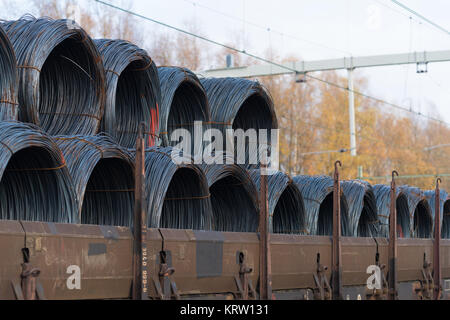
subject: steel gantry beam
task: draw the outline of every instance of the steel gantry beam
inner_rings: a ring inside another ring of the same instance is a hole
[[[357,68],[374,67],[408,64],[425,64],[435,62],[443,62],[450,61],[450,51],[433,51],[425,52],[416,52],[396,54],[367,56],[357,57],[347,57],[336,59],[308,61],[296,61],[284,63],[280,66],[268,64],[245,66],[241,67],[223,68],[198,71],[197,74],[206,77],[236,77],[247,78],[278,75],[295,73],[304,73],[320,71],[327,71],[345,69],[349,70]]]
[[[220,78],[223,77],[233,77],[248,78],[289,74],[305,74],[309,72],[326,71],[345,69],[348,71],[349,126],[350,128],[350,148],[352,157],[357,155],[356,140],[356,128],[354,98],[353,83],[353,70],[357,68],[376,67],[395,65],[412,64],[417,64],[419,73],[426,72],[426,67],[428,63],[450,61],[450,51],[435,51],[425,52],[415,52],[396,54],[355,57],[347,57],[336,59],[309,61],[295,61],[282,64],[266,64],[205,70],[196,72],[199,76]]]

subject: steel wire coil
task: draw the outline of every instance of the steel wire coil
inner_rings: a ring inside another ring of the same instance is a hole
[[[261,152],[260,146],[267,147],[269,154],[272,148],[271,145],[271,133],[270,129],[278,129],[278,124],[273,102],[269,92],[258,82],[239,78],[206,78],[200,80],[205,88],[210,105],[211,111],[211,128],[219,130],[223,137],[223,146],[222,150],[226,150],[227,137],[226,130],[233,129],[235,134],[237,129],[242,129],[245,133],[249,129],[254,129],[256,137],[249,137],[248,142],[240,143],[237,140],[234,146],[235,158],[238,164],[243,165],[249,168],[257,168],[259,163],[259,156]],[[258,134],[260,129],[268,129],[267,136],[268,141],[260,141]],[[228,141],[229,144],[235,141]]]
[[[298,188],[287,174],[278,171],[276,172],[271,172],[267,177],[268,194],[269,216],[272,217],[272,224],[271,228],[273,233],[293,234],[307,234],[306,225],[305,210],[302,196]],[[260,169],[250,170],[250,175],[254,183],[259,195],[260,185]]]
[[[304,176],[300,175],[293,178],[293,180],[299,189],[303,198],[305,208],[307,233],[311,235],[332,235],[333,221],[333,187],[334,183],[333,179],[328,176]],[[340,201],[341,213],[341,235],[346,236],[352,236],[347,200],[341,189]]]
[[[381,237],[389,238],[389,227],[390,205],[390,195],[391,187],[386,185],[379,184],[373,186],[374,194],[376,199],[378,214],[378,218],[380,221],[380,229],[378,235]],[[396,188],[396,201],[397,223],[397,237],[407,238],[411,237],[410,225],[411,226],[407,195],[398,188]]]
[[[379,224],[376,200],[372,186],[367,182],[360,180],[348,180],[341,182],[342,190],[346,198],[348,204],[351,234],[355,237],[376,237],[379,232]]]
[[[450,238],[450,216],[445,214],[445,204],[447,200],[448,195],[446,191],[442,189],[440,189],[440,217],[441,234],[441,238]],[[424,191],[424,193],[430,206],[433,222],[432,229],[432,233],[434,236],[435,216],[435,202],[436,191],[434,190]],[[448,211],[450,211],[450,207],[449,209]]]
[[[400,191],[404,193],[408,201],[408,206],[410,218],[410,224],[411,236],[415,238],[430,238],[432,235],[432,231],[433,221],[431,209],[423,191],[416,187],[406,186],[408,185],[404,185],[399,187]]]
[[[190,229],[201,230],[211,230],[212,222],[212,214],[210,198],[206,176],[200,168],[192,163],[192,157],[180,154],[180,151],[171,147],[155,147],[146,149],[145,158],[146,197],[148,226],[154,228]]]
[[[82,29],[73,25],[73,20],[53,20],[49,18],[35,18],[31,16],[24,16],[18,20],[4,22],[3,26],[13,46],[17,57],[19,82],[18,92],[19,110],[19,120],[36,124],[51,135],[74,135],[78,134],[91,135],[97,132],[103,112],[105,100],[105,84],[104,71],[100,56],[95,45],[86,32]]]
[[[160,133],[162,146],[176,146],[179,141],[171,141],[172,133],[178,129],[185,129],[191,134],[190,154],[195,155],[199,153],[199,150],[194,150],[194,121],[200,121],[207,126],[210,120],[210,109],[205,90],[200,81],[194,73],[187,68],[175,67],[158,67],[162,98],[160,109]]]
[[[0,121],[5,120],[18,120],[18,102],[17,93],[18,79],[16,65],[16,57],[11,43],[0,24],[0,75],[1,73],[0,82]]]
[[[157,68],[155,64],[146,51],[127,41],[121,40],[100,39],[94,41],[102,57],[106,75],[106,82],[107,92],[104,116],[102,120],[102,130],[116,139],[119,144],[127,148],[134,148],[136,141],[139,123],[144,122],[149,129],[149,134],[145,144],[149,147],[154,146],[159,135],[159,106],[161,102],[161,92]]]
[[[212,229],[218,231],[243,232],[256,232],[258,227],[259,220],[258,209],[258,192],[248,172],[236,164],[227,164],[225,161],[224,164],[219,164],[203,165],[202,168],[206,176],[211,197],[211,202],[213,217],[213,224]]]
[[[103,134],[93,136],[57,136],[55,139],[65,158],[75,187],[78,206],[79,221],[83,224],[110,225],[132,227],[134,202],[134,164],[130,154],[110,137]]]
[[[69,223],[77,222],[76,198],[69,172],[61,152],[52,138],[34,125],[11,121],[0,121],[0,219]]]

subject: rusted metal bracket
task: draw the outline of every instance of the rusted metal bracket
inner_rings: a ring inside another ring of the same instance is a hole
[[[313,274],[314,281],[316,286],[313,290],[313,296],[315,300],[332,300],[332,290],[328,281],[326,274],[328,267],[321,264],[320,261],[320,252],[317,255],[317,266],[316,273]]]
[[[433,274],[433,278],[435,286],[434,291],[434,299],[439,300],[441,296],[442,292],[441,266],[440,261],[440,244],[441,234],[440,211],[440,190],[439,185],[442,180],[438,177],[436,181],[435,200],[435,219],[434,234],[433,257],[433,265],[434,269]]]
[[[259,224],[260,249],[259,280],[259,298],[262,300],[271,300],[272,298],[271,262],[270,243],[270,228],[272,225],[268,207],[268,192],[267,163],[262,161],[260,167],[260,201]]]
[[[432,270],[431,263],[427,261],[426,257],[426,253],[424,253],[423,262],[422,275],[423,279],[417,282],[414,288],[414,290],[419,300],[429,300],[433,299],[434,287],[434,282],[432,274]]]
[[[12,288],[15,296],[17,300],[45,300],[44,292],[42,286],[37,278],[39,277],[41,271],[37,268],[32,267],[29,261],[29,253],[28,248],[23,248],[22,251],[24,258],[24,262],[22,265],[22,271],[20,275],[21,281],[20,286],[16,281],[11,281]]]
[[[338,166],[342,166],[342,164],[339,160],[334,163],[335,168],[334,177],[333,200],[333,225],[332,248],[332,272],[331,281],[332,293],[333,300],[342,300],[342,278],[341,255],[341,219],[340,196],[341,191],[340,186],[340,180]]]
[[[168,266],[167,259],[167,255],[165,251],[160,251],[160,270],[158,275],[158,279],[152,278],[159,299],[164,300],[171,300],[173,296],[177,300],[181,299],[175,282],[171,277],[175,272],[175,268]]]
[[[245,256],[243,252],[239,252],[239,275],[235,275],[235,282],[242,300],[249,300],[249,290],[252,297],[256,300],[256,292],[254,288],[251,279],[247,276],[254,270],[246,266],[245,260]]]
[[[148,281],[149,277],[147,267],[148,256],[146,240],[147,238],[147,223],[146,214],[144,206],[145,188],[145,151],[144,132],[146,132],[145,123],[140,123],[138,135],[136,142],[135,169],[135,208],[133,226],[134,245],[133,248],[133,275],[132,298],[135,300],[148,300]]]
[[[398,299],[397,272],[397,223],[396,200],[396,187],[395,176],[398,176],[398,172],[394,170],[392,173],[392,177],[390,195],[390,204],[389,227],[389,255],[388,259],[389,267],[388,275],[389,287],[389,300],[394,300]]]
[[[379,259],[378,244],[375,238],[373,239],[375,240],[377,247],[377,251],[375,257],[375,265],[380,269],[381,283],[381,288],[379,289],[371,289],[373,290],[367,289],[366,292],[366,299],[369,300],[386,300],[388,297],[388,285],[387,280],[385,274],[386,265],[380,263]]]

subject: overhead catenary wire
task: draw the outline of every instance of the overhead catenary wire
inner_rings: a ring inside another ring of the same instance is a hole
[[[201,230],[211,230],[212,214],[210,198],[206,176],[198,166],[194,165],[191,157],[182,155],[180,151],[171,147],[155,147],[146,149],[145,154],[146,206],[148,227],[154,228],[190,229]]]
[[[105,101],[105,82],[103,65],[96,46],[84,30],[77,27],[70,27],[72,22],[68,20],[55,20],[48,18],[37,18],[27,15],[18,20],[3,22],[2,26],[6,31],[15,51],[17,59],[19,80],[18,94],[19,108],[19,120],[36,124],[50,134],[55,135],[95,134],[99,128]]]
[[[302,175],[293,177],[293,181],[299,189],[303,198],[306,216],[306,224],[309,235],[332,235],[333,221],[333,188],[334,182],[332,178],[328,176],[305,176]],[[341,189],[340,201],[341,209],[341,234],[344,236],[352,236],[348,212],[348,206],[346,198]]]
[[[320,43],[286,33],[272,28],[268,26],[263,26],[259,24],[228,14],[215,9],[204,5],[194,1],[184,0],[187,2],[210,11],[234,20],[239,21],[257,28],[267,31],[275,33],[281,36],[281,37],[285,37],[316,46],[324,48],[330,50],[336,51],[350,55],[351,55],[351,52],[344,50],[336,48]]]
[[[119,144],[127,148],[135,147],[139,123],[144,122],[149,130],[146,146],[154,146],[159,135],[159,107],[161,103],[161,92],[157,68],[155,64],[146,51],[127,41],[121,40],[99,39],[94,41],[101,55],[106,74],[106,84],[107,92],[104,116],[102,120],[102,130],[115,138]]]
[[[267,178],[268,194],[268,208],[272,223],[272,232],[280,234],[308,234],[306,224],[305,209],[302,195],[296,184],[293,181],[288,175],[279,171],[274,172],[270,172]],[[250,175],[259,193],[261,172],[258,168],[250,171]]]
[[[447,199],[448,195],[446,191],[440,188],[439,200],[440,214],[441,236],[441,238],[450,238],[450,216],[445,214],[445,203]],[[433,222],[432,231],[434,235],[434,228],[435,224],[434,221],[436,214],[435,210],[436,196],[436,190],[430,190],[428,191],[424,191],[425,196],[430,206]]]
[[[61,152],[52,138],[35,125],[11,121],[0,121],[0,219],[7,220],[20,220],[67,223],[77,223],[76,197],[69,172]]]
[[[17,120],[18,114],[18,100],[17,93],[18,79],[16,65],[16,59],[13,47],[0,23],[0,75],[1,73],[0,82],[0,121],[5,120]]]
[[[131,227],[133,220],[134,196],[134,165],[131,155],[112,138],[103,134],[93,136],[57,136],[55,139],[65,158],[76,191],[79,221],[83,224],[89,224],[123,226]]]
[[[378,217],[380,221],[380,227],[379,236],[389,238],[389,227],[390,205],[390,193],[391,187],[386,185],[378,184],[373,186],[374,194],[375,195],[378,213]],[[406,194],[396,187],[396,202],[397,224],[397,235],[403,238],[407,238],[411,237],[411,218],[409,213],[408,200]]]
[[[404,185],[399,187],[400,191],[406,195],[408,202],[408,206],[410,217],[410,228],[412,237],[419,238],[428,238],[432,237],[433,221],[431,209],[429,204],[423,191],[416,187],[406,186],[408,185]]]
[[[188,35],[225,48],[238,53],[243,54],[255,59],[296,73],[298,71],[293,68],[272,61],[250,53],[244,50],[241,50],[208,38],[165,23],[149,17],[147,17],[129,10],[120,7],[100,0],[94,0],[97,2],[123,12],[152,22]],[[444,121],[415,111],[410,108],[386,101],[382,99],[360,92],[356,90],[352,90],[345,86],[334,83],[330,81],[313,76],[309,74],[305,74],[305,77],[316,80],[334,87],[347,91],[352,92],[359,95],[384,104],[403,111],[427,118],[427,119],[441,123],[450,127],[450,123]]]
[[[448,35],[450,35],[450,31],[449,31],[431,20],[425,17],[416,11],[399,2],[399,1],[394,0],[390,0],[394,3],[404,9],[423,20],[434,27]]]
[[[171,141],[172,133],[178,129],[187,129],[191,136],[191,143],[188,147],[193,148],[194,144],[194,121],[200,121],[207,124],[210,120],[210,109],[205,90],[200,81],[194,73],[187,68],[175,67],[159,67],[158,71],[160,82],[162,97],[160,112],[160,134],[162,139],[161,144],[164,146],[176,146],[180,141]],[[191,150],[190,153],[194,156],[198,150]]]
[[[367,182],[360,180],[347,180],[341,182],[342,190],[346,198],[348,206],[351,232],[353,237],[376,237],[379,232],[379,225],[378,214],[375,195],[374,194],[372,186]]]
[[[202,165],[202,167],[207,179],[210,193],[213,218],[213,225],[212,229],[218,231],[241,232],[256,232],[258,227],[259,218],[258,211],[258,192],[248,172],[241,167],[234,163],[226,164],[215,163],[208,165]]]

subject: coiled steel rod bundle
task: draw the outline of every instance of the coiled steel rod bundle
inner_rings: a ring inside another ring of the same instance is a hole
[[[100,56],[95,45],[86,32],[82,29],[73,25],[73,20],[53,20],[49,18],[41,18],[37,19],[31,16],[26,16],[16,21],[8,21],[2,24],[10,39],[15,51],[18,65],[19,85],[18,99],[19,103],[19,120],[36,124],[52,135],[71,135],[80,134],[91,135],[97,132],[103,112],[105,97],[105,86],[104,71]]]
[[[173,132],[178,129],[185,129],[191,134],[190,155],[196,155],[199,150],[193,150],[194,142],[194,121],[202,121],[204,125],[210,122],[210,109],[205,90],[200,81],[194,73],[187,68],[173,67],[159,67],[158,70],[161,88],[162,99],[160,110],[160,134],[163,146],[174,146],[178,144],[178,141],[171,141],[171,137]]]
[[[267,135],[268,141],[259,141],[259,137],[250,137],[248,143],[245,141],[245,149],[238,140],[234,150],[237,163],[253,168],[258,167],[259,146],[268,147],[269,153],[271,148],[271,134],[270,129],[278,129],[278,124],[272,99],[269,93],[262,85],[257,82],[239,78],[208,78],[200,80],[206,90],[211,110],[211,128],[219,129],[222,133],[224,146],[222,150],[226,150],[226,130],[231,129],[236,130],[241,129],[245,131],[249,129],[254,129],[257,136],[260,128],[268,130]]]
[[[376,200],[372,186],[367,182],[360,180],[353,180],[349,181],[341,181],[342,190],[348,203],[351,233],[354,237],[377,237],[379,229],[379,224]]]
[[[269,215],[273,217],[272,224],[272,233],[297,234],[303,234],[307,233],[306,228],[305,210],[302,196],[298,188],[287,174],[277,171],[278,172],[273,172],[267,177],[268,185]],[[249,172],[258,191],[260,190],[260,169],[254,169]]]
[[[378,218],[380,221],[379,237],[389,237],[389,227],[390,205],[390,193],[391,187],[386,185],[379,184],[373,186],[373,189],[376,200],[378,213]],[[397,224],[397,231],[398,237],[407,238],[411,237],[411,226],[407,195],[398,188],[396,188],[396,202]]]
[[[146,51],[127,41],[121,40],[100,39],[94,41],[102,57],[106,75],[107,96],[104,116],[102,120],[102,129],[116,139],[120,145],[131,149],[135,146],[139,123],[144,122],[150,130],[149,138],[146,142],[149,147],[155,145],[155,140],[159,135],[159,107],[161,99],[161,92],[157,68],[155,64],[149,56]]]
[[[305,207],[306,219],[307,233],[311,235],[332,235],[333,219],[333,189],[334,181],[328,176],[297,176],[292,179],[299,189],[303,198]],[[345,195],[341,192],[341,234],[344,236],[352,236],[348,212],[348,205]]]
[[[18,81],[16,65],[16,59],[14,51],[10,42],[4,30],[0,24],[0,98],[0,121],[5,120],[17,120],[18,112],[18,108],[17,91]]]
[[[220,231],[245,232],[256,232],[257,230],[259,221],[258,216],[258,193],[247,171],[235,164],[213,164],[202,166],[207,179],[211,198],[211,203],[213,215],[213,230]]]
[[[2,121],[0,125],[0,219],[70,223],[77,222],[76,205],[75,195],[70,175],[61,152],[52,138],[34,125],[10,121]]]
[[[75,187],[78,204],[79,221],[84,224],[90,224],[124,226],[132,226],[134,202],[134,166],[130,154],[116,143],[112,138],[106,135],[97,135],[95,136],[57,136],[55,139],[65,158]]]
[[[445,216],[445,203],[447,199],[448,195],[444,189],[440,189],[440,212],[441,234],[441,238],[450,238],[450,216]],[[426,197],[430,207],[433,221],[432,231],[434,235],[435,205],[435,201],[436,191],[434,190],[424,191],[425,197]]]
[[[155,147],[146,150],[145,159],[146,192],[148,227],[159,228],[190,229],[203,230],[211,230],[212,214],[210,198],[207,179],[202,170],[197,166],[192,163],[192,158],[187,156],[180,155],[179,151],[171,147]]]
[[[419,238],[430,238],[432,235],[433,222],[431,210],[430,206],[427,200],[423,191],[416,187],[412,187],[405,185],[399,187],[400,191],[406,195],[408,202],[408,206],[410,218],[410,228],[412,237]]]

